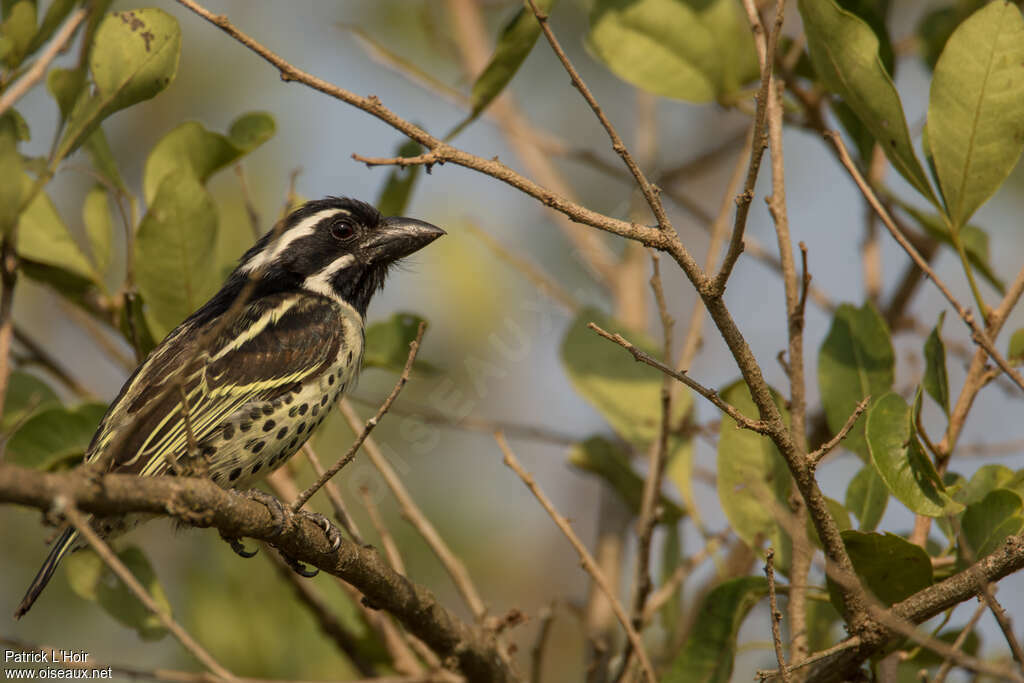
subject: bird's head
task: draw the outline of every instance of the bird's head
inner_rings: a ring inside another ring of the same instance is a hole
[[[256,279],[257,296],[290,289],[300,288],[351,304],[363,316],[373,294],[382,287],[388,270],[394,263],[424,247],[445,233],[442,229],[418,220],[404,217],[384,217],[371,205],[349,198],[328,197],[322,200],[308,202],[291,213],[243,256],[231,280]]]

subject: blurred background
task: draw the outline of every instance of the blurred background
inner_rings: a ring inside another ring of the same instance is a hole
[[[590,584],[569,544],[503,461],[490,431],[503,423],[514,451],[586,542],[592,542],[609,495],[596,478],[567,464],[568,444],[611,429],[572,388],[559,360],[559,346],[574,315],[491,249],[478,231],[544,270],[578,301],[613,312],[609,297],[592,279],[550,210],[506,185],[451,164],[420,175],[406,214],[443,226],[450,235],[409,260],[370,307],[369,323],[406,310],[431,322],[420,355],[440,372],[416,375],[375,434],[403,480],[468,568],[493,615],[517,609],[532,617],[557,598],[582,606]],[[273,67],[173,2],[150,2],[179,18],[184,38],[177,80],[156,98],[111,117],[104,126],[124,178],[138,192],[146,155],[160,137],[190,118],[217,132],[247,111],[267,111],[277,120],[277,135],[243,161],[249,193],[266,230],[281,213],[293,172],[296,192],[311,199],[331,194],[376,201],[391,168],[368,168],[350,156],[393,156],[402,136],[363,112],[299,85],[281,81]],[[262,2],[211,0],[206,4],[300,68],[358,94],[375,95],[395,112],[441,137],[466,115],[465,105],[401,74],[380,57],[381,46],[464,95],[473,83],[458,33],[460,3],[437,0],[373,0]],[[138,529],[122,542],[140,545],[150,557],[178,618],[222,663],[238,675],[303,679],[343,679],[344,663],[263,556],[243,562],[212,531],[177,531],[163,520]],[[628,143],[641,149],[648,172],[680,167],[744,135],[749,115],[713,104],[694,105],[643,95],[613,75],[584,49],[588,2],[563,0],[551,24],[586,82]],[[806,242],[814,283],[837,302],[862,303],[865,289],[859,253],[866,223],[863,200],[820,138],[788,128],[784,142],[792,241]],[[619,171],[603,131],[542,39],[510,86],[515,105],[536,134],[552,142],[544,153],[585,206],[613,216],[652,222],[637,202],[633,184],[560,150],[587,150]],[[44,645],[85,650],[104,662],[146,668],[194,668],[194,663],[171,638],[147,643],[75,595],[59,575],[27,618],[0,626],[0,634]],[[80,321],[52,292],[24,278],[17,292],[15,318],[103,402],[111,400],[127,376],[124,367],[79,327]],[[773,386],[786,387],[784,371],[773,359],[786,345],[783,288],[777,273],[748,255],[742,256],[725,298]],[[366,462],[359,459],[336,479],[369,540],[377,540],[359,502],[358,487],[368,485],[402,551],[410,579],[430,587],[447,607],[468,615],[450,580],[418,535],[401,519],[393,500]],[[674,188],[695,206],[668,205],[686,246],[702,262],[709,238],[698,211],[715,216],[739,149],[736,143],[682,176]],[[46,553],[39,514],[0,506],[5,549],[0,581],[0,619],[7,620]],[[1024,176],[1019,169],[973,221],[990,232],[992,268],[1006,279],[1024,263]],[[1019,442],[1024,437],[1019,398],[994,385],[980,395],[960,443],[965,445]],[[227,168],[209,182],[220,215],[218,251],[237,257],[253,240],[237,174]],[[572,607],[556,610],[545,680],[581,680],[585,647]],[[533,175],[501,129],[485,115],[457,138],[457,146]],[[66,222],[81,236],[80,206],[92,182],[82,158],[71,158],[48,189]],[[765,605],[745,622],[734,680],[749,680],[754,669],[774,666]],[[723,387],[739,374],[711,323],[690,373],[706,386]],[[930,72],[912,55],[900,61],[896,80],[913,133],[923,123]],[[714,441],[698,438],[696,494],[705,523],[715,532],[727,526],[714,489]],[[27,153],[46,154],[58,112],[45,88],[39,86],[18,105],[34,132]],[[690,286],[667,258],[662,267],[679,349],[694,300]],[[921,335],[897,334],[897,388],[910,389],[923,373]],[[831,316],[809,303],[806,330],[810,406],[817,406],[816,357]],[[846,452],[827,461],[818,476],[827,495],[840,500],[860,461]],[[355,391],[356,407],[367,417],[393,386],[395,374],[370,368]],[[775,252],[773,225],[761,199],[769,192],[770,173],[764,168],[753,205],[747,233]],[[322,460],[332,461],[347,449],[352,434],[336,415],[314,439]],[[931,3],[894,2],[891,32],[898,46]],[[931,328],[944,305],[937,290],[925,283],[909,307],[918,321]],[[1019,468],[1024,444],[1001,455],[957,456],[953,468],[965,476],[989,461]],[[883,291],[889,292],[908,261],[896,244],[882,236]],[[934,264],[962,301],[971,299],[955,254],[943,249]],[[490,44],[521,3],[481,1]],[[1002,581],[999,595],[1011,614],[1024,614],[1024,575]],[[893,500],[880,527],[904,535],[914,522],[912,515]],[[510,634],[525,662],[538,627],[533,617]],[[661,331],[646,290],[634,313],[659,340]],[[329,576],[313,579],[340,609],[354,611]],[[944,331],[947,342],[970,343],[961,321],[949,315]],[[463,428],[425,422],[407,414],[426,411],[465,421]],[[982,623],[983,648],[1006,649],[988,616]],[[958,394],[967,361],[950,356],[950,388]],[[687,522],[682,535],[690,552],[704,545]],[[996,346],[1024,323],[1024,312],[1015,312]],[[713,407],[697,402],[698,424],[718,419]],[[715,573],[710,562],[691,581],[697,587]],[[308,467],[296,457],[299,483],[309,480]],[[622,239],[601,235],[612,251],[622,251]],[[889,183],[899,192],[903,181],[890,172]],[[939,416],[928,403],[925,424]],[[116,1],[113,10],[138,6]],[[516,425],[539,428],[530,435]]]

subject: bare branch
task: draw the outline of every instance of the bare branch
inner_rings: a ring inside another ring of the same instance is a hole
[[[853,412],[838,433],[820,447],[814,451],[808,454],[808,460],[813,465],[817,465],[822,459],[845,439],[856,423],[860,416],[866,409],[871,399],[869,394],[857,404]]]
[[[418,506],[372,437],[367,437],[365,444],[367,455],[394,495],[406,520],[419,532],[446,570],[476,619],[481,621],[486,615],[487,609],[476,588],[463,562],[450,548],[433,525]],[[340,409],[353,432],[359,428],[361,420],[345,399],[341,401]]]
[[[63,496],[80,510],[100,515],[116,515],[139,511],[159,516],[171,516],[195,527],[215,527],[227,537],[246,537],[269,542],[286,555],[342,579],[359,589],[373,605],[394,615],[412,633],[432,648],[443,659],[449,658],[468,679],[511,683],[514,676],[499,654],[493,636],[483,629],[470,627],[440,605],[430,592],[393,571],[374,548],[362,546],[343,538],[335,550],[321,528],[314,521],[299,517],[283,531],[265,505],[224,489],[207,480],[185,477],[142,477],[118,474],[100,475],[98,483],[78,471],[51,474],[0,463],[0,503],[14,503],[48,511],[57,497]]]
[[[420,321],[415,338],[410,344],[410,350],[403,371],[391,392],[374,415],[356,432],[358,436],[343,456],[329,468],[308,488],[299,495],[291,505],[292,511],[297,511],[325,484],[353,459],[361,446],[389,409],[407,382],[420,346],[426,327],[426,322]]]
[[[624,608],[618,598],[614,587],[610,585],[591,555],[565,518],[560,515],[529,473],[525,471],[509,447],[501,432],[495,434],[495,438],[504,456],[504,463],[517,474],[567,538],[573,546],[580,558],[582,565],[605,594],[616,616],[626,633],[640,662],[649,683],[656,683],[657,679],[641,638],[633,626]]]
[[[234,675],[222,666],[167,613],[157,605],[153,598],[92,527],[88,520],[79,513],[72,502],[61,496],[56,496],[54,500],[56,508],[63,508],[63,513],[80,534],[105,563],[140,601],[201,664],[221,679],[228,680],[235,680]]]
[[[88,8],[80,8],[70,15],[45,50],[20,79],[8,88],[0,98],[0,116],[44,78],[47,69],[54,59],[67,48],[80,24],[85,20],[89,13]]]
[[[637,362],[641,362],[657,369],[669,376],[683,383],[707,399],[717,407],[736,421],[738,425],[761,434],[769,434],[768,428],[763,421],[755,421],[744,415],[734,407],[722,400],[714,390],[705,387],[692,379],[685,373],[676,371],[641,350],[617,333],[613,334],[608,332],[591,321],[587,326],[601,336],[621,346],[631,354]]]
[[[764,569],[767,578],[769,593],[769,601],[771,632],[777,660],[782,679],[785,683],[789,683],[793,678],[787,667],[782,642],[780,624],[782,616],[777,607],[774,565],[774,548],[767,548]]]

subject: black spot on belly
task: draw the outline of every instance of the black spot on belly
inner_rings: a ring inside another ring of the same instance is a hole
[[[252,474],[256,474],[262,467],[263,462],[258,462],[252,466],[251,471]]]
[[[315,403],[312,407],[311,414],[314,416],[318,415],[320,407],[320,406],[316,404]]]
[[[353,357],[353,352],[350,350],[347,355],[347,358],[346,362],[350,364],[351,364]]]
[[[234,425],[230,424],[226,424],[223,429],[223,439],[231,439],[234,434]]]
[[[262,411],[264,415],[271,415],[273,412],[273,406],[269,404],[264,404],[262,407]]]
[[[251,447],[251,451],[254,453],[259,453],[263,449],[265,445],[265,441],[256,441]]]
[[[289,394],[284,397],[284,403],[288,405],[289,405],[293,402],[294,398],[291,394]]]
[[[300,393],[302,389],[302,387],[301,383],[297,383],[292,387],[291,391],[296,394]]]
[[[244,421],[239,424],[240,431],[245,432],[247,432],[252,426],[252,422]]]
[[[297,433],[300,434],[304,432],[307,426],[306,422],[301,422],[298,427],[297,429]]]
[[[288,432],[288,428],[286,427],[282,427],[278,432],[276,436],[276,440],[280,440],[284,439]]]
[[[249,411],[249,417],[253,420],[255,420],[259,418],[261,413],[259,409],[258,408],[254,408]]]
[[[229,479],[231,481],[235,481],[241,474],[241,468],[236,468],[230,472]]]
[[[296,448],[298,441],[298,437],[296,436],[289,442],[288,446],[288,450],[293,450]]]
[[[300,415],[305,415],[308,409],[308,405],[304,403],[303,404],[299,406],[298,413]]]
[[[326,406],[329,400],[329,395],[325,394],[322,398],[320,404],[322,406]]]
[[[214,456],[217,450],[215,447],[207,445],[202,447],[200,451],[203,456],[208,458]]]
[[[328,378],[328,383],[329,385],[333,385],[335,381],[335,376],[333,375],[329,375]]]
[[[262,428],[264,432],[268,432],[274,429],[276,425],[275,421],[271,419],[272,420],[268,420],[264,423]]]
[[[298,406],[294,406],[288,410],[288,416],[293,418],[297,415],[298,411]]]

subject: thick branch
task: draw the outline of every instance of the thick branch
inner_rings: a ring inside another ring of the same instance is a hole
[[[333,551],[321,528],[308,519],[295,518],[293,523],[277,536],[273,518],[264,505],[220,488],[208,480],[176,477],[141,477],[111,474],[101,477],[97,486],[76,472],[50,474],[0,463],[0,503],[11,503],[49,510],[58,496],[64,496],[82,511],[103,515],[143,512],[176,518],[194,526],[216,528],[226,537],[247,537],[271,543],[287,555],[343,579],[361,591],[369,603],[394,615],[411,632],[426,643],[444,659],[450,658],[469,680],[494,681],[512,681],[514,677],[499,657],[493,637],[481,630],[473,629],[443,608],[429,591],[393,571],[374,548],[361,546],[343,539],[338,551]]]

